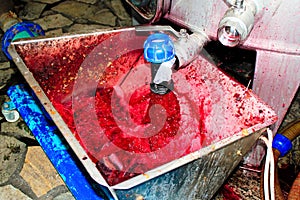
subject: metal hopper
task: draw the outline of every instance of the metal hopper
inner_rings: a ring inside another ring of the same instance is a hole
[[[166,95],[153,94],[149,88],[151,76],[150,64],[146,62],[143,56],[143,46],[146,36],[137,34],[134,28],[123,29],[49,38],[45,38],[13,42],[9,51],[19,69],[47,112],[92,178],[100,184],[114,190],[115,196],[121,199],[135,199],[138,194],[148,199],[209,199],[250,149],[264,129],[278,120],[273,110],[248,89],[227,76],[201,54],[186,67],[173,73],[174,90]]]

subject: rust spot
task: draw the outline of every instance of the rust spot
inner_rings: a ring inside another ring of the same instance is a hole
[[[237,155],[242,156],[242,154],[241,150],[239,150],[235,153],[237,153]]]
[[[212,150],[215,150],[216,146],[213,144],[211,147]]]
[[[140,195],[137,195],[136,200],[144,200],[144,197]]]
[[[148,179],[150,178],[149,174],[143,174],[144,177]]]
[[[248,130],[247,129],[243,129],[242,132],[243,137],[244,136],[248,136],[249,134]]]
[[[250,92],[248,90],[247,91],[246,90],[244,95],[245,99],[249,99],[251,96]],[[250,90],[250,89],[249,89]]]

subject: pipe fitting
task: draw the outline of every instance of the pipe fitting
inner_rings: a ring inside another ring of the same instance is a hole
[[[255,16],[257,12],[257,7],[255,3],[251,1],[249,2],[247,1],[237,0],[235,5],[230,7],[226,12],[221,20],[219,24],[218,33],[218,39],[223,45],[227,46],[232,47],[236,46],[244,41],[249,35],[254,25],[255,20]]]
[[[203,47],[208,40],[208,38],[205,34],[198,32],[196,32],[190,35],[187,33],[185,29],[181,29],[179,33],[180,37],[174,42],[175,53],[175,57],[176,57],[178,61],[178,65],[177,67],[178,69],[183,67],[187,65],[193,61],[200,53]]]
[[[181,29],[180,32],[175,31],[172,27],[168,26],[141,26],[136,28],[137,33],[152,33],[147,39],[144,44],[144,56],[147,61],[151,63],[151,69],[152,81],[150,85],[151,91],[158,94],[165,94],[173,90],[174,87],[172,77],[173,70],[177,70],[187,65],[193,61],[200,53],[204,45],[208,41],[208,37],[204,33],[198,32],[189,35],[185,29]],[[165,33],[160,32],[166,32],[171,33],[172,38]]]
[[[6,121],[11,122],[16,122],[20,117],[20,116],[13,102],[9,101],[5,102],[4,102],[2,106],[2,113],[6,120]]]
[[[208,39],[204,34],[198,33],[194,33],[189,35],[185,29],[180,29],[179,36],[175,42],[174,40],[174,58],[165,62],[160,63],[162,64],[156,65],[152,64],[152,72],[153,70],[152,77],[153,82],[151,85],[151,91],[155,93],[162,94],[166,94],[174,89],[174,85],[172,77],[173,70],[177,70],[184,67],[193,61],[200,53],[204,45]]]

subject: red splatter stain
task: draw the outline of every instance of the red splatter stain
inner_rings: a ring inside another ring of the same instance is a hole
[[[221,191],[224,197],[224,200],[241,200],[241,197],[237,195],[234,191],[230,186],[226,184],[227,185],[224,185]]]

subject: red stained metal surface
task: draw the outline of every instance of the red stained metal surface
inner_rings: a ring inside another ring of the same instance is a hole
[[[272,51],[290,53],[299,55],[299,30],[298,26],[300,17],[299,12],[300,6],[297,0],[284,1],[282,0],[263,0],[265,1],[255,0],[259,4],[259,12],[257,15],[257,21],[254,25],[252,32],[243,44],[246,48],[268,50]],[[210,38],[217,38],[217,32],[219,23],[228,8],[226,1],[216,0],[207,1],[205,0],[187,0],[183,1],[179,0],[172,0],[172,2],[169,13],[163,17],[170,20],[183,27],[187,27],[192,30],[204,31]]]
[[[87,153],[109,185],[115,185],[126,180],[211,145],[213,150],[214,143],[238,134],[246,135],[265,127],[275,122],[277,117],[271,109],[249,90],[238,83],[232,80],[204,58],[200,57],[185,68],[173,73],[174,86],[175,90],[166,95],[159,95],[151,93],[149,87],[150,79],[150,64],[144,61],[142,47],[146,36],[137,36],[133,30],[103,34],[86,35],[41,41],[22,43],[15,45],[16,50],[53,105],[59,113],[80,144]]]
[[[300,62],[300,31],[299,27],[300,17],[299,13],[300,7],[299,1],[295,0],[288,1],[278,0],[251,0],[246,2],[256,2],[258,6],[258,13],[252,30],[249,36],[241,45],[242,48],[252,49],[258,52],[257,61],[255,69],[255,77],[253,81],[253,91],[274,109],[279,118],[276,123],[272,128],[273,132],[276,133],[291,103],[300,84],[300,72],[299,68]],[[231,1],[212,0],[210,1],[202,0],[173,0],[169,12],[163,17],[182,27],[186,27],[194,31],[202,31],[212,39],[217,41],[218,26],[228,7],[225,2],[235,2]],[[259,145],[255,150],[252,155],[246,160],[245,164],[257,167],[261,165],[261,161],[265,154],[262,146]]]

